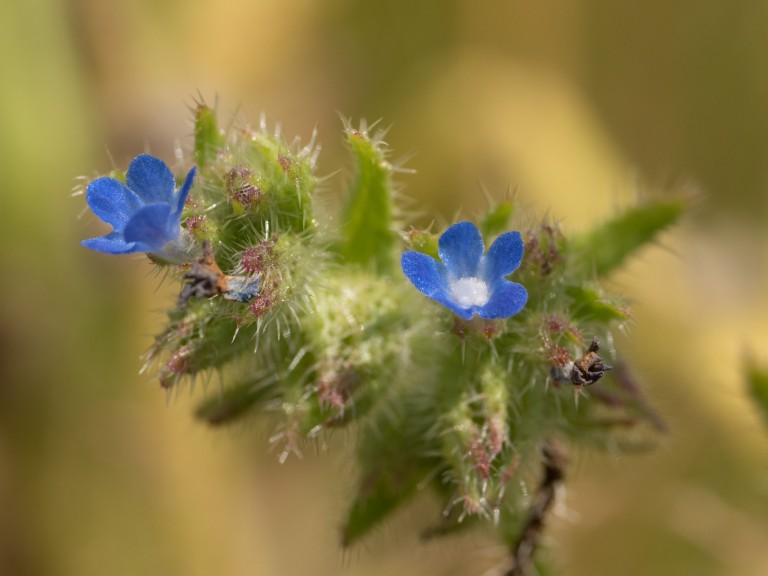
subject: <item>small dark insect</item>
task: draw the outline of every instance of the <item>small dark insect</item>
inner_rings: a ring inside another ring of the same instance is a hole
[[[572,384],[580,386],[588,386],[596,382],[603,377],[605,372],[613,369],[613,367],[605,363],[598,354],[599,348],[598,338],[594,338],[587,351],[580,359],[574,362],[570,375],[570,379]]]
[[[215,260],[210,242],[206,240],[202,245],[202,255],[192,266],[190,270],[184,274],[184,284],[178,299],[178,308],[184,308],[190,298],[208,298],[219,295],[226,299],[246,303],[253,299],[259,293],[260,277],[228,276],[222,272]]]

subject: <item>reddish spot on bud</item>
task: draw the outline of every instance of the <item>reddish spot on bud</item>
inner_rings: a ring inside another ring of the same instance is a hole
[[[487,425],[487,444],[490,454],[491,459],[495,458],[501,451],[506,440],[505,425],[503,419],[499,414],[494,414],[490,419]]]
[[[253,204],[258,202],[263,195],[259,187],[254,184],[252,171],[244,167],[235,167],[225,174],[224,180],[226,189],[230,197],[244,208],[248,208]]]
[[[473,440],[469,448],[469,454],[474,463],[476,471],[484,479],[489,478],[491,469],[491,458],[482,439],[478,437]]]
[[[627,318],[632,318],[632,310],[629,306],[625,305],[621,305],[616,307],[618,311],[622,314]]]
[[[480,514],[484,510],[482,504],[475,498],[470,494],[465,494],[463,498],[464,510],[465,514],[474,515]]]
[[[191,354],[191,348],[188,346],[183,346],[173,355],[166,365],[166,370],[175,374],[179,374],[187,372],[190,366],[189,357]]]
[[[275,243],[275,239],[269,239],[261,242],[258,245],[247,248],[243,253],[241,263],[243,270],[249,274],[263,273],[269,267],[273,266],[276,260]]]
[[[343,416],[344,408],[355,389],[359,384],[359,377],[347,361],[340,369],[330,368],[324,372],[318,381],[316,389],[320,402],[331,407],[339,412],[339,416]]]
[[[563,368],[570,363],[570,356],[567,350],[563,347],[553,343],[550,343],[548,351],[549,361],[554,365],[560,368]]]
[[[187,197],[187,198],[185,202],[185,208],[193,209],[197,209],[201,207],[201,202],[197,199],[191,194]]]
[[[249,311],[257,317],[259,317],[265,314],[271,308],[274,303],[274,299],[269,295],[264,293],[257,297],[249,306]]]
[[[343,396],[336,387],[333,375],[325,375],[318,381],[316,390],[321,403],[338,410],[343,411],[345,400]]]
[[[452,328],[452,332],[460,338],[463,339],[466,337],[467,331],[467,324],[461,319],[457,317],[454,317],[454,323]]]
[[[190,217],[186,219],[185,224],[187,230],[191,233],[196,236],[205,234],[206,227],[208,219],[206,215],[196,215]]]
[[[250,304],[248,308],[251,313],[257,317],[260,317],[270,310],[278,300],[278,289],[279,283],[277,279],[273,278],[262,284],[262,291]]]
[[[550,333],[563,333],[568,328],[568,324],[561,318],[555,314],[551,314],[544,318],[544,324],[547,329]]]
[[[558,247],[564,238],[558,226],[546,223],[542,223],[537,231],[528,231],[525,246],[525,256],[524,263],[528,267],[533,266],[537,268],[542,277],[550,274],[556,265],[562,262],[563,258]]]
[[[280,442],[284,445],[279,457],[279,461],[282,465],[291,453],[295,454],[297,457],[301,458],[301,452],[299,448],[301,437],[299,421],[296,412],[290,416],[290,420],[284,430],[276,434],[270,439],[270,443],[276,444]],[[296,407],[291,407],[292,410]]]
[[[292,161],[289,157],[280,155],[278,158],[278,161],[280,165],[284,172],[288,173],[292,165]]]
[[[408,233],[408,239],[412,247],[418,247],[423,245],[427,239],[433,238],[433,235],[427,232],[411,227]]]
[[[500,330],[499,323],[491,320],[486,320],[483,324],[482,331],[483,335],[489,340],[491,340],[499,334]]]
[[[515,457],[511,463],[504,469],[500,477],[502,486],[505,484],[516,474],[519,467],[519,457]]]
[[[583,343],[583,336],[578,330],[561,317],[555,314],[551,314],[543,317],[543,328],[552,336],[555,341],[559,341],[560,336],[567,336],[570,340],[580,344]],[[550,360],[561,367],[566,364],[559,364],[565,355],[565,363],[570,361],[567,350],[553,342],[548,335],[544,335],[545,345],[550,356]]]
[[[170,388],[178,381],[180,376],[190,373],[192,369],[191,357],[194,350],[192,346],[188,344],[180,347],[174,352],[164,367],[159,377],[160,383],[163,388]]]

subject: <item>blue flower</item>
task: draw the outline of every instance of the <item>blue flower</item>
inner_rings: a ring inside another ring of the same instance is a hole
[[[442,263],[423,253],[408,251],[402,255],[401,266],[404,273],[419,291],[448,308],[464,319],[471,319],[475,313],[482,318],[489,319],[509,318],[521,311],[527,301],[527,291],[522,285],[503,279],[519,267],[525,247],[519,232],[508,232],[499,236],[484,255],[483,239],[477,227],[469,222],[459,222],[449,227],[439,239],[438,252]]]
[[[163,260],[178,263],[191,259],[191,242],[186,234],[182,232],[180,223],[182,211],[196,173],[196,168],[190,170],[181,188],[176,193],[174,176],[162,160],[146,154],[142,154],[133,159],[126,174],[126,184],[109,177],[98,178],[87,186],[87,202],[93,212],[103,221],[113,226],[114,231],[104,236],[82,241],[82,245],[94,250],[111,254],[124,254],[144,252],[152,254]]]

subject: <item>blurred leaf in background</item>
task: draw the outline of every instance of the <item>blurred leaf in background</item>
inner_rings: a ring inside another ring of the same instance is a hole
[[[768,424],[768,369],[760,366],[753,361],[748,361],[746,368],[748,388],[756,404]]]

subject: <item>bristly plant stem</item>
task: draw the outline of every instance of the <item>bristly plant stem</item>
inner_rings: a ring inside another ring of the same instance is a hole
[[[490,202],[478,225],[465,219],[444,229],[402,229],[410,218],[396,178],[404,169],[392,161],[382,132],[344,122],[344,134],[357,171],[346,192],[347,206],[336,215],[312,209],[316,190],[325,181],[316,174],[319,147],[313,136],[307,144],[285,140],[278,128],[235,126],[220,130],[215,111],[202,101],[195,104],[194,154],[177,175],[160,159],[140,153],[127,168],[89,181],[85,197],[95,216],[115,230],[83,242],[86,247],[112,255],[147,252],[151,263],[180,286],[180,296],[146,356],[146,366],[155,365],[160,386],[165,390],[219,377],[224,385],[209,391],[197,410],[197,418],[217,427],[249,418],[265,419],[280,462],[307,444],[315,446],[344,425],[354,428],[359,485],[345,504],[341,543],[345,548],[359,544],[421,492],[434,491],[444,510],[425,533],[445,536],[485,522],[495,530],[507,553],[494,574],[532,576],[542,564],[535,556],[567,464],[565,449],[558,443],[634,451],[653,447],[652,431],[664,432],[663,422],[647,404],[614,337],[633,316],[624,299],[601,287],[601,281],[678,219],[689,202],[688,197],[649,198],[580,234],[568,235],[549,216],[535,224],[519,213],[514,198]],[[753,392],[768,410],[768,376],[755,370]],[[601,359],[599,341],[610,343]],[[512,485],[531,486],[533,490],[509,489]]]
[[[543,455],[544,471],[540,486],[532,507],[522,529],[520,536],[511,551],[513,563],[512,567],[504,576],[525,576],[531,569],[535,552],[541,540],[547,515],[555,500],[557,490],[563,481],[568,458],[564,448],[560,443],[549,441],[543,445]]]

